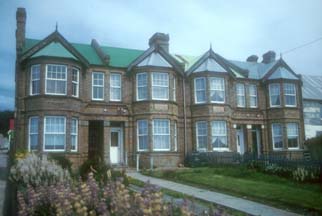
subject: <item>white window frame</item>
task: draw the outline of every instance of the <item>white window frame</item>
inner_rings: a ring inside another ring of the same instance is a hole
[[[143,73],[137,73],[136,76],[136,100],[139,101],[147,100],[148,98],[148,74],[145,72],[141,72]],[[140,85],[139,87],[139,82],[138,77],[142,75],[144,75],[146,78],[146,85]],[[139,98],[139,88],[145,88],[146,93],[146,97],[144,98]]]
[[[157,100],[168,101],[169,99],[169,75],[168,73],[160,72],[152,72],[151,75],[151,86],[152,96],[152,100]],[[153,76],[157,74],[166,74],[167,76],[167,85],[158,85],[154,84],[153,77]],[[168,94],[167,93],[167,98],[158,98],[154,96],[153,86],[154,87],[158,87],[167,88]]]
[[[104,101],[105,93],[104,95],[105,89],[104,90],[105,81],[104,83],[105,76],[104,72],[92,72],[92,100],[99,101]],[[94,74],[102,74],[103,76],[103,84],[101,85],[94,85]],[[94,95],[94,87],[98,87],[103,89],[102,92],[103,90],[102,98],[95,98]]]
[[[297,105],[297,98],[296,98],[297,96],[296,87],[294,83],[283,83],[283,89],[284,97],[284,101],[285,107],[296,107]],[[294,99],[295,104],[294,105],[290,105],[286,104],[286,96],[293,96],[295,100]],[[294,94],[286,94],[285,91],[285,86],[288,86],[286,85],[292,86],[294,89]]]
[[[70,135],[71,139],[70,139],[71,141],[71,152],[77,152],[78,150],[78,118],[74,117],[71,120],[71,129],[70,131],[71,135],[70,133],[71,137]],[[76,143],[75,144],[75,148],[73,151],[72,146],[72,136],[75,136]],[[74,134],[72,130],[73,125],[73,121],[77,122],[74,124],[76,124],[75,129],[76,127],[76,131]]]
[[[269,95],[270,107],[281,107],[281,102],[282,104],[281,99],[281,88],[279,83],[273,83],[269,84]],[[279,105],[273,105],[272,102],[272,96],[276,96],[277,95],[272,95],[271,87],[272,89],[275,85],[276,86],[279,88],[279,95],[278,95],[280,103]]]
[[[114,101],[118,102],[122,101],[122,75],[119,73],[114,72],[110,73],[110,101]],[[112,89],[114,89],[112,88],[117,89],[120,91],[120,98],[113,98],[111,97],[112,93]],[[112,84],[112,76],[118,76],[120,80],[120,84],[119,86],[113,85]]]
[[[149,144],[149,121],[146,119],[139,119],[141,120],[137,120],[137,151],[142,152],[149,151],[149,147],[148,145],[146,149],[140,149],[140,142],[139,140],[140,136],[147,136],[148,140],[148,143],[146,144]],[[147,126],[147,133],[145,134],[139,134],[139,122],[146,122]]]
[[[168,119],[153,119],[152,122],[152,137],[153,147],[153,151],[170,151],[171,149],[171,135],[170,120]],[[163,149],[158,149],[154,147],[154,137],[155,135],[168,136],[168,140],[169,148]],[[154,129],[154,123],[155,121],[159,121],[159,120],[163,121],[167,121],[168,123],[169,133],[167,134],[155,134]]]
[[[72,84],[72,96],[78,98],[79,96],[79,69],[75,67],[73,67],[72,70],[71,78]],[[76,70],[77,78],[77,79],[75,82],[73,79],[73,74]],[[76,87],[76,94],[73,94],[73,85],[77,86]]]
[[[222,120],[214,120],[216,121],[211,121],[211,146],[213,151],[229,151],[228,139],[227,126],[227,122]],[[227,147],[213,147],[212,145],[212,141],[213,137],[222,137],[225,136]],[[222,134],[218,133],[213,133],[214,129],[213,128],[213,123],[217,123],[216,122],[224,123],[225,127],[225,133]]]
[[[208,147],[208,122],[206,121],[198,121],[194,124],[196,124],[196,139],[197,147],[197,151],[201,151],[203,152],[207,151]],[[204,134],[202,135],[199,134],[198,131],[199,124],[206,124],[206,132],[205,136]],[[206,143],[206,148],[200,148],[199,145],[200,147],[199,142],[199,137],[206,137],[207,142]]]
[[[40,64],[36,64],[38,65],[33,65],[31,66],[30,75],[30,94],[31,96],[35,95],[39,95],[40,94],[41,80],[40,82],[41,78],[40,80],[41,72],[41,68]],[[33,83],[34,81],[39,82],[39,92],[35,93],[33,93]],[[37,79],[33,79],[33,68],[35,68],[38,67],[39,69],[38,74],[39,72],[39,78]]]
[[[299,124],[294,122],[290,122],[292,123],[287,123],[287,142],[289,138],[295,138],[296,136],[297,140],[297,147],[289,147],[288,145],[288,149],[290,150],[294,150],[299,149]],[[297,135],[289,135],[289,133],[288,129],[289,125],[290,125],[292,124],[296,125],[296,129]]]
[[[281,123],[272,123],[271,127],[272,137],[272,142],[273,150],[282,150],[284,145],[283,126]],[[278,136],[282,138],[282,147],[276,148],[275,145],[275,137],[277,137]],[[281,135],[279,135],[275,136],[274,131],[274,125],[279,125],[281,128]]]
[[[236,86],[236,97],[237,107],[241,108],[245,108],[246,106],[245,88],[245,85],[242,83],[237,83]],[[239,104],[239,102],[238,98],[241,97],[243,98],[243,104]],[[238,89],[239,85],[241,87],[240,89],[244,90],[241,92],[239,92],[239,87]]]
[[[209,80],[210,101],[211,103],[215,103],[224,104],[225,102],[225,79],[220,77],[210,77]],[[223,101],[220,101],[212,100],[211,93],[213,91],[218,91],[223,92]],[[220,80],[222,82],[223,86],[222,86],[223,88],[222,89],[218,88],[212,88],[211,82],[213,79],[216,80]]]
[[[173,80],[173,101],[176,101],[176,77],[174,77]]]
[[[45,80],[45,94],[48,95],[67,95],[67,83],[68,69],[66,65],[54,64],[46,64],[46,71],[45,75],[46,73]],[[47,80],[62,81],[66,82],[65,83],[65,93],[51,93],[47,92]],[[48,78],[48,67],[49,65],[54,66],[61,66],[65,67],[66,70],[65,71],[66,75],[65,73],[65,79],[58,79]]]
[[[43,139],[43,151],[46,152],[64,152],[66,149],[66,117],[64,116],[45,116],[44,118],[44,122]],[[64,145],[64,149],[46,149],[46,134],[57,134],[55,135],[59,134],[61,135],[63,134],[65,136]],[[64,118],[64,133],[52,133],[46,131],[46,122],[48,117]]]
[[[258,98],[257,85],[253,84],[251,84],[248,86],[249,100],[249,107],[252,108],[257,108],[258,106]],[[251,104],[251,100],[252,102],[251,98],[255,98],[255,106]],[[254,88],[255,94],[251,94],[251,90],[249,89]]]
[[[207,86],[206,77],[196,77],[194,80],[194,92],[195,100],[195,104],[199,104],[206,103],[207,101]],[[203,101],[198,101],[197,96],[197,91],[204,91],[205,96],[205,100]],[[204,89],[198,89],[196,88],[196,84],[197,80],[201,79],[200,80],[202,79],[204,82]]]
[[[29,116],[28,131],[28,149],[29,153],[31,151],[37,151],[39,146],[39,119],[41,119],[37,116],[31,116],[30,118]],[[31,135],[37,135],[37,149],[33,150],[31,150],[31,138],[30,140]],[[32,119],[37,119],[38,124],[37,127],[37,132],[33,132],[32,134],[31,129],[31,123]]]
[[[177,151],[178,149],[177,143],[178,145],[177,136],[177,123],[175,120],[174,125],[174,151]]]

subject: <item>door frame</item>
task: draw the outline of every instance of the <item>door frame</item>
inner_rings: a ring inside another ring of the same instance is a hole
[[[236,133],[236,142],[237,152],[242,155],[245,153],[245,136],[243,128],[241,128],[237,130]],[[243,153],[241,150],[241,143],[243,146]],[[239,141],[243,140],[242,141],[242,142]],[[238,138],[239,136],[239,140]],[[241,135],[243,136],[240,136]]]
[[[110,164],[115,164],[113,165],[122,164],[124,161],[124,153],[123,155],[124,150],[123,133],[123,128],[121,127],[112,127],[110,128],[109,137],[109,147],[110,149],[109,154]],[[118,134],[119,150],[119,159],[117,163],[112,163],[111,158],[111,133],[113,132],[117,132]]]

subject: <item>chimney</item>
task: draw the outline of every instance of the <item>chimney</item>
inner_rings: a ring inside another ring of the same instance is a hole
[[[25,43],[25,35],[26,17],[26,12],[25,8],[18,8],[16,14],[17,29],[16,30],[16,48],[17,54],[19,54],[21,53]]]
[[[165,50],[163,51],[169,52],[169,35],[167,34],[157,32],[157,33],[154,34],[149,40],[149,46],[152,47],[152,46],[157,47],[161,47]]]
[[[262,62],[266,64],[275,61],[276,53],[273,51],[269,51],[263,54],[263,58]]]
[[[258,59],[258,56],[256,55],[252,55],[250,56],[245,60],[248,62],[252,62],[256,63]]]

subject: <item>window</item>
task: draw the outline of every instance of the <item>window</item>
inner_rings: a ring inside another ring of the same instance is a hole
[[[154,119],[153,122],[153,150],[158,151],[169,151],[170,149],[170,121],[166,119]]]
[[[199,78],[195,78],[194,80],[195,96],[195,103],[205,103],[206,101],[206,79],[205,77],[201,77]]]
[[[273,123],[272,126],[272,135],[273,145],[273,149],[282,149],[283,147],[283,132],[282,125],[278,123]]]
[[[281,105],[280,94],[280,84],[270,84],[269,87],[270,102],[270,106],[272,107],[276,107]]]
[[[289,106],[293,107],[296,106],[296,91],[295,84],[288,83],[284,83],[283,87],[284,93],[285,106]]]
[[[196,128],[197,146],[197,151],[206,151],[207,149],[207,135],[208,131],[207,126],[207,122],[205,121],[199,121],[201,122],[196,122]]]
[[[226,121],[213,121],[211,122],[212,136],[212,146],[213,150],[228,150],[227,135]]]
[[[177,124],[178,123],[174,122],[174,151],[177,151]]]
[[[299,148],[299,138],[298,140],[299,135],[298,124],[296,123],[288,123],[287,126],[287,131],[288,147],[290,149],[295,149]]]
[[[137,101],[143,100],[147,100],[148,99],[147,92],[148,90],[147,86],[148,80],[147,73],[139,73],[136,75],[137,93]]]
[[[250,85],[248,86],[249,94],[249,106],[252,108],[256,108],[258,106],[257,103],[257,89],[256,85]]]
[[[245,89],[244,84],[238,83],[237,85],[236,83],[236,87],[237,103],[237,107],[245,107]]]
[[[111,73],[110,76],[110,100],[113,101],[121,101],[121,74],[113,73]]]
[[[49,64],[47,65],[46,66],[46,94],[59,95],[66,95],[67,75],[67,67],[64,65],[57,65]]]
[[[30,95],[35,95],[40,94],[40,65],[34,65],[31,67],[31,71],[30,86]]]
[[[79,96],[79,70],[76,68],[72,68],[72,96],[77,97]]]
[[[78,147],[78,119],[76,118],[72,118],[71,123],[71,151],[77,151]]]
[[[44,127],[44,150],[47,151],[64,151],[65,149],[65,142],[66,140],[65,135],[66,121],[65,117],[59,116],[46,116],[44,122],[45,122]]]
[[[174,76],[173,81],[173,101],[176,101],[176,79]]]
[[[92,75],[92,99],[95,100],[104,100],[104,73],[100,72],[93,72]]]
[[[168,100],[169,98],[169,80],[168,73],[154,73],[156,72],[152,73],[152,99],[161,100]]]
[[[225,101],[225,86],[224,79],[222,78],[217,78],[211,77],[210,80],[210,96],[211,102],[218,103],[224,103]]]
[[[38,148],[38,131],[39,117],[30,117],[29,120],[29,151],[37,150]]]
[[[138,151],[144,151],[148,150],[148,121],[146,120],[138,120],[137,123],[137,137],[138,147]]]

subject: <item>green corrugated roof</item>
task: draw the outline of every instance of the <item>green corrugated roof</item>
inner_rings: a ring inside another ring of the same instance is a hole
[[[45,56],[52,56],[59,57],[70,58],[77,59],[76,57],[65,48],[59,43],[52,42],[45,47],[40,50],[33,55],[32,56],[32,57]]]
[[[110,47],[105,46],[101,46],[102,49],[104,53],[110,56],[110,66],[119,67],[126,67],[139,56],[145,51],[139,50],[122,48]]]

